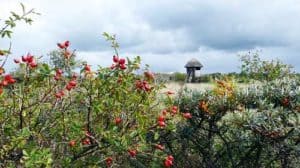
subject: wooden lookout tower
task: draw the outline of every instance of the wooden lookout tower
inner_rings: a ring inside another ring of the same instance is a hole
[[[195,82],[195,71],[198,70],[202,70],[200,69],[204,66],[196,59],[194,58],[187,62],[186,66],[185,64],[185,67],[187,71],[186,83],[187,82],[193,82],[191,83]]]

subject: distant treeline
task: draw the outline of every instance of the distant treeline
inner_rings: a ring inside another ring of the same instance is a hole
[[[208,83],[212,82],[216,79],[220,79],[229,78],[234,79],[239,83],[246,83],[250,81],[250,80],[249,76],[243,73],[232,72],[230,73],[217,73],[205,74],[201,74],[201,75],[196,77],[196,83]],[[159,80],[163,81],[178,82],[184,82],[186,79],[186,73],[176,72],[171,74],[160,73],[156,74]],[[292,75],[294,75],[300,78],[300,73],[296,73]]]
[[[259,55],[258,51],[254,52],[249,52],[239,56],[241,64],[239,67],[241,71],[239,72],[223,73],[219,73],[203,74],[197,77],[196,78],[195,82],[200,83],[207,83],[212,82],[216,79],[220,79],[229,78],[234,80],[240,83],[247,83],[253,80],[256,81],[272,81],[280,78],[287,77],[295,77],[300,80],[300,74],[295,72],[293,69],[293,66],[283,63],[280,59],[266,60],[262,60]],[[158,79],[164,81],[171,81],[182,82],[186,81],[186,74],[184,73],[176,72],[171,74],[158,74]]]

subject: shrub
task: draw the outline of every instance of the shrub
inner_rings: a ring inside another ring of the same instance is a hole
[[[208,83],[212,82],[211,76],[209,74],[205,74],[203,75],[202,75],[196,79],[198,81],[202,83]]]
[[[179,104],[181,113],[191,113],[192,117],[187,119],[188,123],[183,122],[178,124],[176,132],[170,132],[164,136],[171,145],[167,148],[177,160],[176,165],[178,167],[268,167],[296,167],[299,163],[299,134],[299,102],[300,97],[299,86],[299,80],[294,79],[284,78],[285,79],[259,84],[261,85],[254,84],[244,89],[240,90],[233,87],[230,81],[218,81],[215,88],[211,91],[199,92],[194,92],[186,91],[176,100]]]
[[[178,82],[184,82],[186,79],[186,74],[184,73],[183,73],[178,72],[174,73],[174,80]]]
[[[166,101],[160,101],[171,95],[159,92],[163,84],[156,83],[154,74],[146,68],[143,75],[135,75],[140,68],[141,58],[137,57],[132,60],[119,57],[117,50],[119,46],[114,36],[104,33],[104,37],[110,42],[116,54],[113,58],[113,65],[109,67],[100,67],[95,71],[87,64],[81,65],[79,74],[73,71],[75,53],[70,53],[71,43],[67,41],[57,44],[58,49],[55,53],[54,66],[41,62],[37,57],[29,53],[14,62],[19,65],[17,73],[7,74],[3,72],[0,77],[0,167],[68,167],[72,166],[79,167],[91,166],[110,167],[128,167],[132,166],[147,167],[155,167],[170,166],[175,162],[170,155],[164,151],[157,151],[156,146],[162,146],[155,143],[161,132],[174,130],[175,119],[179,120],[171,98]],[[164,108],[167,112],[161,113]],[[6,57],[10,54],[6,52]]]
[[[278,60],[266,61],[262,61],[259,56],[259,52],[252,53],[250,52],[244,55],[240,55],[240,59],[242,64],[241,67],[241,74],[243,77],[247,77],[252,79],[261,81],[265,80],[269,81],[285,77],[291,74],[291,68],[293,68],[289,65],[287,65]]]

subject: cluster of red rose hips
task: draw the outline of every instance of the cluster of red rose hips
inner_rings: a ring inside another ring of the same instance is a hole
[[[76,79],[77,78],[76,74],[73,74],[72,78],[68,83],[65,88],[66,90],[70,91],[74,88],[75,88],[77,84]],[[56,73],[54,77],[54,79],[58,81],[59,80],[60,80],[63,73],[63,71],[59,69],[58,70],[57,68]],[[55,96],[57,99],[61,99],[65,94],[63,90],[61,90],[55,94]]]
[[[76,79],[71,79],[73,80],[70,80],[66,86],[66,89],[69,91],[71,91],[71,89],[75,88],[77,84],[78,83],[74,80]]]
[[[107,157],[105,160],[107,167],[111,167],[113,161],[112,157]]]
[[[164,162],[164,166],[167,168],[172,166],[173,165],[174,157],[171,155],[170,155],[166,157]]]
[[[73,80],[69,81],[70,82],[66,85],[66,89],[69,91],[75,87],[76,87],[76,83],[77,84],[75,80]],[[61,90],[55,94],[55,96],[57,99],[61,99],[65,94],[63,90]]]
[[[143,91],[150,92],[152,88],[149,84],[148,81],[144,80],[137,80],[135,83],[135,85],[137,89]]]
[[[71,59],[69,58],[73,55],[72,54],[68,49],[69,45],[70,47],[70,42],[68,41],[66,41],[62,43],[57,43],[57,46],[62,50],[63,54],[66,59]]]
[[[71,140],[69,143],[69,145],[70,147],[74,147],[76,145],[76,141],[75,140]]]
[[[84,75],[87,77],[93,77],[93,73],[94,74],[91,69],[91,66],[87,64],[85,64],[84,67],[83,71],[84,69]]]
[[[8,74],[4,76],[3,80],[2,80],[0,85],[2,86],[6,86],[10,84],[13,84],[17,81],[9,74]]]
[[[91,138],[91,133],[87,131],[85,133],[85,137],[81,140],[81,144],[84,145],[91,145],[92,143],[91,139],[90,136]]]
[[[187,112],[185,113],[183,113],[183,117],[187,119],[191,119],[192,117],[191,113]]]
[[[162,128],[163,128],[166,126],[165,119],[166,121],[166,117],[169,111],[170,113],[173,117],[176,113],[177,115],[178,109],[178,107],[176,106],[172,106],[169,110],[165,109],[163,110],[161,115],[158,116],[157,121],[157,125]],[[191,119],[192,117],[191,113],[187,112],[186,112],[182,114],[183,117],[187,119]]]
[[[281,104],[286,107],[288,107],[290,103],[289,98],[286,97],[281,100]]]
[[[22,62],[26,63],[30,68],[34,68],[38,66],[37,65],[35,58],[34,60],[34,56],[29,53],[25,56],[22,56],[21,58]],[[16,64],[20,63],[20,60],[18,59],[14,59],[14,61]]]
[[[55,76],[54,77],[55,80],[58,81],[61,79],[63,72],[61,69],[57,69],[56,72]]]
[[[157,120],[157,124],[160,128],[164,128],[166,125],[165,121],[166,119],[167,113],[168,115],[168,110],[164,109],[166,110],[163,110],[161,115],[158,116]],[[173,111],[171,113],[173,116],[176,112],[177,114],[177,106],[173,106],[172,109]]]
[[[137,150],[135,149],[130,149],[132,150],[128,150],[128,154],[132,157],[136,157],[137,153]]]
[[[178,112],[178,107],[176,106],[172,106],[171,110],[171,114],[174,115]]]
[[[63,90],[58,91],[60,92],[55,93],[55,97],[58,99],[61,99],[65,94]]]
[[[120,68],[121,70],[125,70],[126,68],[126,64],[125,66],[126,60],[123,58],[119,58],[119,57],[115,55],[114,54],[113,59],[114,64],[112,64],[111,69]]]
[[[9,74],[7,74],[7,76],[6,74],[0,84],[0,96],[3,92],[3,91],[2,87],[10,85],[15,83],[17,81]]]
[[[162,128],[166,126],[165,120],[165,116],[164,115],[160,115],[157,119],[157,123],[159,127],[160,126]]]
[[[84,69],[86,73],[90,73],[91,72],[91,68],[89,64],[88,66],[87,63],[84,68]]]
[[[187,112],[183,113],[182,112],[182,116],[187,119],[191,119],[192,117],[191,113]],[[171,114],[174,115],[178,112],[178,107],[177,106],[173,106],[171,109]]]
[[[152,72],[148,71],[147,71],[145,72],[144,73],[144,74],[146,78],[148,80],[137,80],[135,83],[135,85],[138,90],[149,92],[153,89],[152,88],[149,83],[150,82],[146,81],[149,80],[149,81],[154,80],[154,74]]]
[[[91,135],[87,130],[85,133],[85,137],[81,140],[81,144],[84,145],[91,145],[91,143],[92,143],[90,139]],[[76,145],[76,141],[74,140],[70,140],[69,143],[70,148],[71,147],[75,147]]]
[[[159,144],[156,144],[154,145],[156,149],[163,151],[165,149],[163,145]]]
[[[120,117],[116,117],[115,120],[115,124],[118,125],[122,122],[122,119]]]

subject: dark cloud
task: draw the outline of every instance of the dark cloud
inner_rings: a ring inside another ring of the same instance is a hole
[[[93,64],[107,64],[109,60],[112,54],[109,43],[104,40],[101,35],[104,32],[115,33],[121,46],[120,50],[121,54],[129,56],[141,55],[143,59],[158,71],[168,72],[173,71],[184,71],[183,64],[194,56],[204,64],[203,72],[226,72],[237,71],[238,63],[237,53],[251,50],[262,49],[262,57],[266,59],[278,58],[287,63],[294,65],[296,70],[300,70],[300,59],[298,55],[300,51],[300,25],[298,21],[300,14],[300,6],[297,0],[245,0],[241,1],[235,0],[220,0],[216,1],[206,0],[187,0],[183,1],[177,0],[150,1],[130,0],[126,1],[120,0],[99,1],[95,0],[78,1],[66,0],[39,1],[35,0],[24,0],[24,4],[30,7],[35,7],[43,15],[34,19],[35,23],[31,26],[20,25],[15,31],[13,42],[16,55],[30,51],[39,54],[44,54],[55,48],[56,41],[70,40],[73,48],[78,49],[85,59]],[[0,6],[6,6],[14,10],[18,2],[9,0],[1,0]],[[1,46],[8,43],[0,42]],[[103,54],[110,54],[108,57]],[[0,11],[1,16],[4,16]]]
[[[188,47],[195,50],[200,46],[206,46],[217,49],[224,50],[233,50],[252,49],[256,47],[285,46],[290,44],[288,32],[293,31],[297,31],[295,35],[299,34],[298,29],[299,25],[294,15],[300,16],[300,11],[291,10],[289,6],[285,5],[289,3],[281,2],[283,8],[277,10],[278,3],[262,3],[259,1],[255,1],[255,3],[249,3],[249,1],[242,1],[236,4],[226,1],[220,1],[220,3],[216,3],[215,1],[180,1],[176,3],[169,1],[166,3],[160,3],[162,4],[153,3],[149,6],[145,6],[140,11],[145,20],[149,22],[153,29],[169,31],[180,28],[184,28],[190,43]],[[288,16],[291,15],[287,20],[286,16]]]

